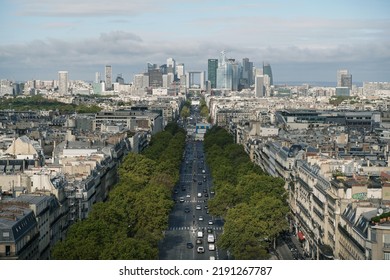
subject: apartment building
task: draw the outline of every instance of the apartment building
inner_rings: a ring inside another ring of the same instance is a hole
[[[28,204],[23,202],[9,201],[0,201],[0,260],[13,260],[17,259],[24,260],[35,260],[39,258],[39,233],[38,224],[33,211],[30,209]]]

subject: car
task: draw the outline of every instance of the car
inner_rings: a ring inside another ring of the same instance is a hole
[[[209,225],[213,225],[215,223],[211,220],[209,220],[208,223]]]
[[[208,205],[204,205],[204,209],[208,209]]]
[[[208,191],[205,187],[203,190],[203,193],[207,193]]]
[[[215,244],[210,244],[208,245],[209,247],[209,251],[215,251]]]
[[[198,193],[197,196],[198,198],[202,197],[202,193]]]
[[[188,194],[187,193],[186,198],[190,198],[191,196],[192,195]]]
[[[199,221],[203,221],[203,219],[204,221],[203,216],[199,216],[198,219]]]
[[[186,191],[186,188],[184,187],[181,188],[182,191]]]
[[[209,196],[208,193],[205,193],[204,196],[207,197]]]
[[[189,241],[186,245],[186,247],[189,249],[191,249],[195,246],[190,242]]]
[[[186,207],[184,211],[185,213],[189,213],[190,212],[190,208],[188,207]]]
[[[198,185],[202,185],[202,181],[201,183],[199,180]]]
[[[211,228],[207,228],[207,233],[213,233],[213,229]]]
[[[211,256],[210,255],[209,260],[215,260],[215,256]]]
[[[185,201],[184,198],[185,197],[180,197],[180,200],[178,200],[182,203]]]
[[[197,252],[200,253],[204,253],[205,251],[203,246],[201,246],[197,248]]]
[[[178,194],[178,190],[176,188],[174,191],[175,194]]]
[[[197,236],[199,238],[203,238],[203,231],[199,230],[198,229]]]
[[[203,242],[203,240],[199,238],[196,240],[196,244],[202,244]]]
[[[206,182],[206,179],[203,179],[203,182]]]
[[[214,191],[210,191],[210,194],[213,195],[216,193]]]
[[[208,210],[207,208],[206,213],[209,214],[209,209]]]
[[[196,210],[201,210],[201,208],[202,210],[201,205],[196,205]]]

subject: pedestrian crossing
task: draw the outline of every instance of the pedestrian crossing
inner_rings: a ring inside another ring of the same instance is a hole
[[[207,230],[209,228],[213,229],[213,231],[222,231],[223,228],[221,227],[195,227],[197,228],[191,227],[170,227],[169,226],[168,231],[177,231],[194,230]]]
[[[184,200],[184,202],[188,203],[192,202],[190,203],[195,203],[193,202],[198,203],[204,203],[207,198],[208,200],[208,197],[206,197],[202,200],[193,199],[191,200]]]

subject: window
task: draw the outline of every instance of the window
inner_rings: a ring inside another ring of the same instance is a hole
[[[5,231],[7,232],[3,232],[3,238],[9,238],[10,235],[9,232]]]
[[[390,234],[383,234],[383,243],[388,244],[390,244]]]
[[[372,242],[376,242],[377,241],[376,236],[377,238],[376,231],[377,230],[373,229],[371,231],[371,240]]]
[[[384,260],[390,260],[390,253],[384,253]]]

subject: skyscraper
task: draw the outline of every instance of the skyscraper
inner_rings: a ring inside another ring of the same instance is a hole
[[[252,85],[253,83],[253,62],[250,62],[248,58],[243,58],[242,63],[242,75],[243,83],[244,81],[243,87],[246,88]]]
[[[234,59],[227,59],[224,51],[222,51],[220,55],[220,59],[218,64],[217,73],[217,86],[215,86],[219,89],[226,90],[231,90],[234,88],[233,85],[233,64],[235,63]]]
[[[216,88],[217,82],[217,73],[218,63],[218,59],[208,59],[208,80],[209,80],[211,84],[211,88]]]
[[[95,72],[95,83],[100,83],[101,80],[100,76],[100,72]]]
[[[177,65],[176,68],[176,73],[175,73],[178,79],[179,77],[179,80],[181,76],[185,75],[185,67],[183,63],[181,63]]]
[[[112,88],[112,67],[110,65],[106,65],[105,68],[105,90],[111,90]]]
[[[353,75],[349,74],[349,71],[345,69],[343,69],[337,71],[337,87],[347,87],[350,89],[352,89],[352,76]]]
[[[58,73],[59,89],[59,93],[63,95],[69,94],[68,93],[68,71],[59,71]]]
[[[269,63],[263,63],[263,75],[268,75],[270,80],[270,86],[274,85],[273,84],[273,79],[271,67]]]
[[[255,78],[255,97],[258,98],[263,97],[264,95],[264,76],[262,75],[257,75]]]
[[[176,63],[174,59],[172,58],[168,58],[167,61],[166,66],[167,64],[167,73],[171,73],[175,74],[176,70]]]

